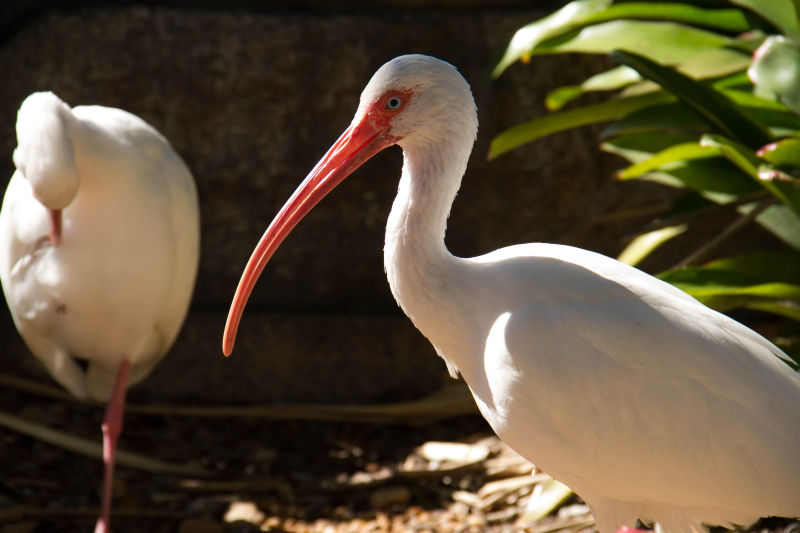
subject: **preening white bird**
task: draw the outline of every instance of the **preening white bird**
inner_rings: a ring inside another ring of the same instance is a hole
[[[135,115],[119,109],[97,106],[70,107],[49,91],[31,94],[19,108],[16,126],[18,145],[12,156],[17,169],[8,185],[0,213],[0,279],[15,325],[33,355],[41,361],[54,379],[77,397],[109,402],[103,426],[105,473],[101,515],[95,531],[108,531],[115,446],[121,428],[126,388],[144,379],[170,348],[186,316],[195,281],[199,257],[199,211],[196,187],[189,169],[159,132]]]
[[[517,452],[573,489],[589,503],[602,533],[634,525],[637,519],[658,523],[665,532],[701,532],[705,525],[747,524],[767,515],[800,516],[800,377],[782,359],[787,356],[763,337],[731,319],[704,306],[680,290],[630,266],[598,254],[569,246],[539,243],[511,246],[474,258],[455,258],[444,246],[446,222],[477,133],[477,111],[468,84],[452,65],[428,56],[408,55],[389,61],[376,72],[364,90],[354,120],[278,213],[251,255],[234,297],[223,340],[223,353],[230,354],[246,300],[269,258],[298,221],[324,196],[373,154],[396,143],[403,149],[404,163],[399,188],[387,225],[384,250],[385,266],[391,290],[399,305],[445,360],[452,374],[464,377],[480,410],[495,432]]]

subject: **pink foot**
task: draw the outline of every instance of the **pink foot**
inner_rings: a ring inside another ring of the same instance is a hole
[[[123,417],[127,385],[130,371],[130,364],[128,360],[123,360],[120,364],[111,399],[108,402],[102,426],[103,438],[103,451],[104,475],[101,505],[101,514],[96,524],[95,533],[110,533],[110,512],[113,495],[113,480],[116,445],[123,426]]]

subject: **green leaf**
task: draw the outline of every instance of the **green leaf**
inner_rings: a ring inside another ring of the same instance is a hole
[[[786,317],[800,322],[800,306],[796,301],[776,300],[750,298],[741,306],[750,309],[767,312]],[[797,371],[796,365],[781,357],[785,361]]]
[[[719,149],[723,156],[742,170],[782,202],[800,214],[800,190],[795,179],[787,176],[785,180],[782,175],[767,167],[763,167],[759,158],[752,150],[719,135],[704,135],[701,139],[701,145]]]
[[[750,86],[750,81],[744,72],[751,63],[751,55],[731,48],[715,48],[694,55],[677,65],[678,70],[691,77],[699,79],[726,77],[719,83],[724,84],[739,84],[743,82]],[[657,85],[651,82],[641,83],[641,76],[634,70],[624,65],[615,68],[587,78],[580,86],[567,86],[554,90],[547,96],[545,101],[549,110],[557,110],[573,99],[586,93],[596,91],[608,91],[636,85],[630,89],[629,95],[641,94],[660,89]],[[732,76],[738,73],[740,77],[733,79]]]
[[[735,33],[743,32],[750,29],[750,25],[742,12],[737,9],[704,9],[685,2],[665,2],[648,1],[644,2],[619,2],[589,18],[591,22],[598,22],[603,20],[630,19],[666,20],[707,27]]]
[[[614,122],[604,129],[601,135],[603,139],[618,135],[657,130],[678,131],[698,134],[708,129],[707,122],[686,106],[678,101],[664,104],[649,106],[632,112],[620,119]]]
[[[605,91],[618,89],[627,85],[642,80],[637,72],[623,65],[602,73],[597,74],[588,78],[579,86],[567,86],[559,88],[549,93],[546,98],[545,103],[549,110],[554,111],[559,109],[576,97],[591,91]]]
[[[546,115],[512,127],[495,137],[491,142],[488,157],[491,160],[526,143],[531,142],[539,138],[556,132],[585,125],[617,119],[635,110],[662,102],[671,100],[673,96],[660,92],[640,96],[611,100],[597,104]]]
[[[674,2],[626,2],[612,5],[611,0],[575,0],[548,16],[533,22],[518,30],[511,40],[502,58],[493,70],[492,77],[497,78],[509,66],[517,60],[527,61],[532,53],[545,41],[573,30],[578,31],[582,26],[610,21],[616,22],[626,19],[664,20],[702,26],[737,33],[747,31],[750,27],[742,12],[737,9],[705,9],[684,3]],[[719,38],[716,34],[677,24],[670,24],[678,29],[670,30],[673,38],[685,40],[687,46],[719,46]],[[632,25],[621,28],[637,33],[641,26]],[[663,44],[671,45],[674,41],[670,41],[667,35],[661,35]],[[614,48],[625,48],[625,46],[612,46],[602,54]],[[638,44],[648,41],[639,39]],[[679,28],[687,28],[682,33]]]
[[[706,147],[716,149],[727,159],[753,178],[758,179],[758,168],[760,161],[754,152],[748,148],[727,138],[720,135],[706,134],[700,139],[700,145]]]
[[[673,145],[689,143],[698,143],[698,136],[681,132],[667,131],[656,131],[615,136],[614,138],[604,140],[601,145],[601,149],[618,155],[633,163],[639,163],[668,148]]]
[[[773,99],[768,99],[757,95],[747,91],[734,88],[719,88],[719,91],[736,104],[740,106],[756,110],[766,110],[787,113],[791,113],[790,109],[785,105]],[[800,125],[800,121],[795,123]]]
[[[767,189],[797,213],[800,214],[800,180],[787,173],[765,164],[758,167],[758,177]]]
[[[688,76],[696,79],[717,78],[732,75],[747,69],[751,61],[751,54],[730,47],[722,47],[707,50],[698,54],[683,58],[677,65],[677,69]]]
[[[767,145],[761,148],[757,153],[757,155],[770,163],[779,166],[788,166],[800,168],[800,139],[794,138],[788,138]]]
[[[689,227],[685,224],[675,226],[670,226],[662,228],[639,235],[632,240],[618,256],[617,260],[630,265],[634,266],[638,264],[659,247],[668,241],[684,232]]]
[[[774,100],[767,99],[751,93],[740,90],[727,88],[719,90],[740,107],[742,112],[756,122],[766,125],[774,135],[781,136],[796,135],[800,127],[800,117],[784,104]]]
[[[800,12],[800,6],[796,0],[729,0],[734,4],[750,9],[790,36],[800,36],[800,24],[798,24],[798,15]]]
[[[752,64],[748,70],[748,74],[755,85],[761,89],[775,94],[788,106],[796,112],[800,114],[800,44],[781,36],[770,36],[755,53]]]
[[[668,169],[663,169],[658,172],[670,175],[678,180],[686,187],[717,203],[725,203],[734,199],[758,190],[758,185],[744,173],[721,157],[706,158],[677,162]]]
[[[632,112],[609,125],[602,132],[602,138],[631,133],[656,130],[694,132],[699,133],[706,132],[709,128],[708,122],[691,109],[681,102],[673,102],[664,104],[649,106]],[[748,98],[740,98],[741,91],[735,91],[739,111],[750,120],[768,126],[770,131],[790,133],[800,130],[800,116],[789,111],[780,103],[754,97]],[[756,106],[746,105],[751,103]]]
[[[529,24],[519,29],[512,38],[502,58],[492,72],[492,77],[497,78],[509,66],[518,60],[528,57],[531,49],[544,40],[569,30],[589,20],[593,14],[603,11],[611,4],[611,0],[575,0],[550,15]]]
[[[701,267],[685,267],[659,274],[659,278],[680,288],[695,297],[703,298],[713,296],[733,295],[742,296],[756,296],[762,298],[768,298],[800,300],[800,284],[780,282],[761,282],[748,275],[737,271],[719,269],[708,266]]]
[[[659,152],[648,159],[628,167],[618,173],[618,177],[622,179],[629,179],[637,177],[657,169],[668,164],[690,160],[716,156],[721,153],[718,149],[702,146],[696,142],[690,142],[674,145]]]
[[[773,281],[800,285],[800,256],[797,252],[777,251],[760,251],[736,257],[715,260],[705,265],[711,269],[735,272],[747,276],[753,280],[760,282],[768,282]]]
[[[771,135],[759,124],[740,111],[733,102],[719,92],[680,73],[640,55],[618,50],[612,53],[612,57],[638,71],[642,76],[655,82],[673,94],[699,115],[704,118],[713,129],[750,147],[757,148],[771,142]]]
[[[800,251],[800,217],[789,207],[785,205],[775,205],[769,207],[756,218],[756,222],[784,242],[795,249]],[[749,205],[740,207],[739,210],[742,214],[746,214],[755,206],[751,204]]]
[[[687,57],[729,44],[732,39],[715,33],[669,22],[658,22],[631,20],[616,20],[589,26],[552,38],[540,43],[529,52],[533,54],[567,53],[574,52],[604,54],[617,50],[634,50],[661,63],[670,64],[679,63]]]
[[[760,187],[752,178],[722,157],[708,157],[706,158],[677,160],[668,167],[652,170],[643,176],[649,181],[654,181],[670,187],[684,187],[696,192],[715,203],[726,203],[747,194],[759,191]],[[635,164],[642,163],[673,146],[691,143],[697,144],[697,137],[691,135],[668,133],[658,131],[625,135],[604,142],[601,146],[603,150],[616,154]]]

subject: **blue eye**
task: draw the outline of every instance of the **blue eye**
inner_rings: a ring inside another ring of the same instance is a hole
[[[395,96],[388,99],[386,103],[386,108],[390,110],[397,110],[403,105],[403,101],[399,96]]]

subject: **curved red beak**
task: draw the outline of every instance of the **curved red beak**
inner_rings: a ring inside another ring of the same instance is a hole
[[[226,357],[232,352],[239,323],[246,303],[259,276],[275,251],[286,237],[302,218],[325,196],[369,158],[381,150],[396,143],[398,139],[388,134],[387,124],[372,120],[368,114],[358,124],[349,126],[312,170],[280,210],[267,229],[254,250],[245,268],[235,293],[227,319],[223,336],[222,351]]]

